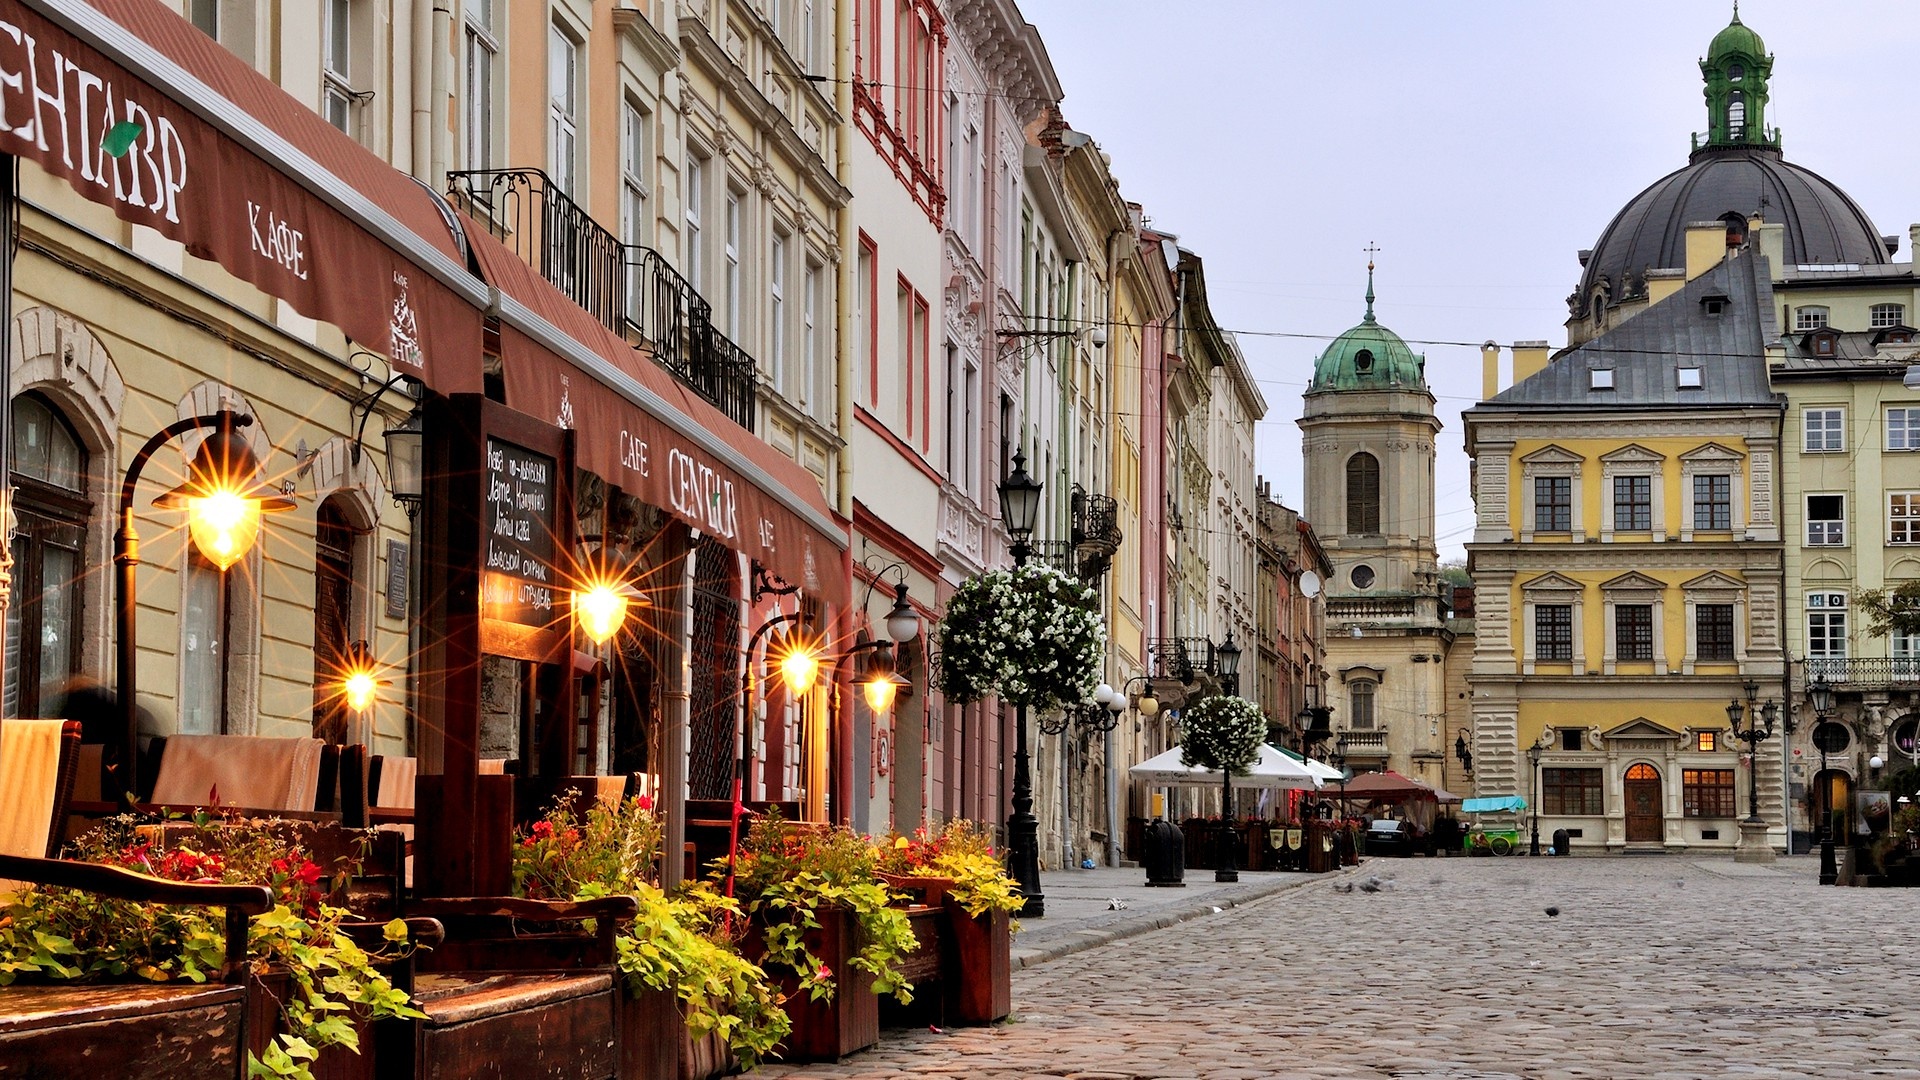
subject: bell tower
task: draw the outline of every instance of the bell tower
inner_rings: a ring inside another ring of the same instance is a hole
[[[1740,21],[1736,2],[1731,23],[1713,38],[1707,57],[1700,62],[1708,111],[1709,126],[1704,143],[1696,136],[1695,154],[1721,147],[1748,146],[1779,148],[1779,130],[1766,128],[1765,117],[1773,57],[1767,53],[1762,38]]]

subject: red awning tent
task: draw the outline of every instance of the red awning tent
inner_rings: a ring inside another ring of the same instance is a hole
[[[1427,829],[1431,829],[1438,803],[1459,803],[1459,797],[1424,781],[1389,770],[1354,775],[1339,791],[1348,804],[1358,803],[1364,806],[1383,805],[1397,807],[1398,813],[1394,816],[1403,816]]]

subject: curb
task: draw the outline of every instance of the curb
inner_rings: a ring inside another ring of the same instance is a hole
[[[1011,967],[1016,970],[1028,968],[1096,947],[1247,905],[1295,889],[1331,881],[1351,873],[1359,868],[1355,867],[1294,881],[1276,883],[1252,889],[1243,888],[1225,891],[1194,903],[1153,914],[1145,914],[1117,925],[1071,932],[1069,937],[1035,948],[1022,950],[1016,943],[1010,957]]]

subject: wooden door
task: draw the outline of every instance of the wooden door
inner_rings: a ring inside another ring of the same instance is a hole
[[[1630,843],[1648,842],[1657,843],[1664,841],[1662,785],[1658,771],[1652,765],[1640,764],[1629,768],[1625,780],[1625,840]]]

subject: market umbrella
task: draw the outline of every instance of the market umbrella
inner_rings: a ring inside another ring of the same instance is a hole
[[[1244,772],[1235,774],[1233,781],[1235,787],[1276,789],[1291,788],[1313,789],[1321,786],[1321,780],[1300,762],[1295,761],[1268,745],[1262,743],[1258,760]],[[1220,786],[1222,777],[1218,771],[1182,764],[1180,747],[1176,746],[1129,769],[1130,777],[1158,786]]]
[[[1438,799],[1438,791],[1432,785],[1390,770],[1356,774],[1344,786],[1343,795],[1355,800],[1393,802],[1422,799]]]
[[[1278,748],[1279,753],[1303,765],[1325,783],[1338,783],[1345,775],[1343,771],[1317,759],[1309,758],[1295,751],[1284,748]]]

